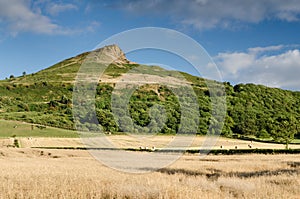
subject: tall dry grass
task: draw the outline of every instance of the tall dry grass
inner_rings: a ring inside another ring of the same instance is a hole
[[[0,198],[118,198],[299,198],[300,192],[300,163],[300,155],[255,155],[211,156],[200,158],[196,155],[186,155],[169,167],[161,169],[155,172],[144,174],[132,174],[119,172],[102,165],[91,157],[86,151],[58,150],[9,149],[0,149]]]
[[[174,137],[170,136],[162,136],[164,135],[156,136],[141,136],[115,135],[114,135],[104,137],[116,146],[114,147],[127,148],[137,148],[140,146],[146,146],[150,147],[154,146],[157,148],[164,148],[174,140]],[[80,138],[55,138],[35,137],[31,138],[25,137],[19,137],[18,139],[22,147],[38,147],[42,146],[55,147],[64,147],[68,146],[73,147],[85,147]],[[234,149],[236,145],[240,149],[248,149],[250,143],[252,146],[252,148],[265,149],[285,149],[285,144],[279,144],[271,143],[257,142],[253,141],[252,143],[249,141],[233,139],[222,137],[218,137],[216,144],[212,148],[216,149],[220,149],[220,145],[225,149]],[[206,136],[196,136],[188,138],[192,142],[190,147],[187,148],[193,149],[197,149],[202,146],[206,139]],[[0,147],[3,146],[10,141],[10,138],[5,139],[3,137],[0,141]],[[299,148],[300,146],[296,144],[290,144],[288,148]]]

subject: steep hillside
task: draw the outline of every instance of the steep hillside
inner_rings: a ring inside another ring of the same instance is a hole
[[[197,95],[199,107],[199,118],[185,118],[188,124],[198,123],[197,134],[206,134],[210,124],[220,126],[218,118],[213,118],[211,112],[211,98],[206,83],[211,81],[180,72],[166,70],[156,66],[143,66],[129,61],[121,50],[115,44],[97,50],[93,52],[96,56],[100,54],[109,57],[109,60],[114,60],[105,71],[96,89],[96,115],[100,125],[94,125],[92,113],[83,113],[79,121],[82,129],[92,131],[102,129],[108,132],[117,132],[121,130],[112,114],[111,96],[116,84],[126,78],[131,81],[148,83],[145,85],[141,85],[133,92],[128,105],[130,117],[121,121],[129,121],[131,117],[134,123],[141,127],[134,130],[138,132],[147,133],[147,127],[151,119],[149,112],[155,103],[165,107],[167,117],[161,128],[159,122],[151,125],[157,125],[157,128],[148,128],[148,132],[161,129],[161,133],[169,134],[176,133],[180,127],[182,113],[178,99],[172,90],[166,86],[163,82],[177,84],[188,83]],[[80,67],[90,54],[84,53],[58,63],[37,73],[0,81],[0,118],[10,120],[18,120],[69,129],[75,129],[72,109],[73,105],[72,98],[74,83]],[[279,141],[288,142],[292,139],[294,135],[299,136],[300,116],[300,93],[250,84],[232,86],[228,83],[221,83],[226,87],[227,105],[227,114],[222,134],[228,136],[242,135],[263,138],[272,138]],[[196,131],[187,125],[183,128],[186,133]],[[121,115],[124,107],[118,107]],[[126,132],[133,129],[121,129]]]

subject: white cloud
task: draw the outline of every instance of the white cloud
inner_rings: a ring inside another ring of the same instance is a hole
[[[296,0],[244,0],[240,1],[236,0],[188,0],[190,1],[182,0],[153,0],[155,1],[142,0],[138,1],[134,0],[121,0],[116,3],[112,3],[115,8],[123,9],[136,14],[155,14],[164,15],[172,18],[184,25],[190,25],[200,30],[213,28],[216,27],[220,27],[231,28],[233,24],[237,24],[245,22],[248,23],[258,23],[265,20],[272,19],[278,19],[290,22],[291,21],[299,21],[300,7],[300,1]]]
[[[70,34],[71,31],[56,24],[52,22],[50,18],[42,14],[41,15],[41,10],[36,7],[34,11],[31,8],[31,1],[25,0],[0,0],[0,22],[2,26],[7,30],[4,31],[16,36],[19,32],[32,32],[42,34]]]
[[[282,45],[277,45],[275,46],[259,47],[249,48],[248,51],[253,54],[261,53],[269,51],[275,51],[280,50],[285,47]]]
[[[300,72],[300,53],[299,49],[293,49],[287,50],[278,54],[272,55],[263,54],[262,57],[258,55],[264,51],[271,51],[272,49],[278,53],[278,50],[282,50],[283,46],[271,46],[267,47],[261,47],[251,48],[246,52],[220,53],[215,57],[215,61],[221,72],[224,80],[233,82],[234,83],[250,83],[263,84],[268,86],[284,88],[287,89],[300,90],[300,80],[299,76]]]
[[[233,52],[235,53],[219,53],[217,57],[214,59],[220,64],[221,62],[222,70],[222,74],[227,76],[228,75],[234,76],[238,75],[238,72],[251,66],[255,61],[255,56],[252,54],[243,53],[237,52]]]

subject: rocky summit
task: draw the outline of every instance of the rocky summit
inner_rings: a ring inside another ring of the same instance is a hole
[[[99,61],[102,63],[112,63],[121,66],[124,64],[135,64],[135,63],[128,60],[123,52],[118,45],[114,44],[112,45],[108,45],[101,48],[97,49],[93,51],[89,54],[89,58],[91,55],[92,57],[96,56],[97,57],[97,61]]]

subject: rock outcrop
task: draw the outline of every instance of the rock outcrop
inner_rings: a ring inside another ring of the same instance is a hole
[[[126,57],[124,53],[120,48],[120,47],[114,44],[112,45],[105,46],[103,47],[92,51],[92,56],[97,58],[97,62],[106,63],[113,63],[120,66],[124,64],[136,64],[133,62],[129,61]]]

